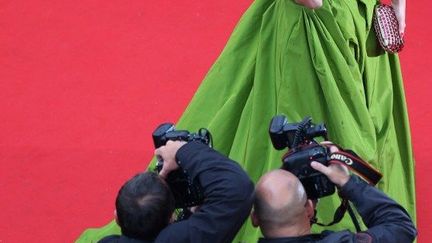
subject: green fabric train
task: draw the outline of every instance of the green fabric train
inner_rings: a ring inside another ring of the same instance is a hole
[[[321,9],[311,10],[295,4],[293,0],[255,0],[240,20],[222,53],[210,70],[178,123],[176,128],[194,131],[202,127],[208,128],[213,135],[214,147],[240,163],[254,181],[267,171],[280,167],[283,152],[273,149],[268,133],[268,124],[275,114],[285,114],[291,122],[296,122],[309,115],[318,123],[324,122],[327,126],[330,140],[354,151],[385,175],[377,186],[405,207],[415,220],[415,198],[414,165],[403,85],[398,56],[383,52],[378,46],[372,24],[373,9],[377,2],[369,0],[324,0]],[[330,222],[340,201],[336,194],[320,200],[318,208],[319,221]],[[119,233],[118,227],[112,222],[103,228],[86,230],[77,242],[94,242],[106,235]],[[234,242],[256,242],[261,233],[247,221]],[[335,230],[348,228],[354,230],[350,218],[346,216],[340,223],[329,228]],[[322,231],[320,227],[315,226],[313,231]]]

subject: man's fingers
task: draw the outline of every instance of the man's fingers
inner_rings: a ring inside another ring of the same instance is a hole
[[[172,171],[176,170],[178,167],[175,156],[180,147],[187,143],[183,141],[168,141],[165,145],[160,147],[156,149],[154,153],[158,161],[163,161],[163,165],[161,170],[158,174],[163,178],[167,178],[168,174]]]
[[[166,179],[167,175],[167,172],[165,168],[164,170],[163,166],[160,172],[159,171],[159,176],[165,179]]]
[[[326,145],[333,145],[334,143],[330,141],[324,141],[322,142],[321,143],[321,144]]]
[[[335,153],[339,151],[339,148],[336,146],[330,146],[329,151],[330,149],[330,153]]]
[[[155,156],[159,156],[160,157],[162,153],[162,150],[164,146],[162,146],[157,149],[155,149],[154,154]]]
[[[332,153],[338,152],[339,150],[339,149],[336,145],[335,146],[333,142],[329,141],[324,141],[319,144],[324,145],[330,149],[328,150]]]
[[[331,171],[330,168],[329,168],[318,162],[312,161],[311,163],[311,167],[316,170],[322,173],[327,176],[329,175]]]

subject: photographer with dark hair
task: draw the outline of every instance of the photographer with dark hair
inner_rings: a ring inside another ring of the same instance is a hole
[[[165,145],[155,150],[155,155],[163,160],[163,165],[159,175],[153,172],[145,172],[137,175],[124,184],[120,190],[116,200],[117,221],[121,229],[122,236],[115,235],[106,237],[100,241],[104,243],[111,242],[231,242],[249,214],[252,206],[254,187],[248,176],[238,164],[199,141],[193,141],[188,143],[180,141],[167,141]],[[169,174],[179,168],[186,170],[192,179],[197,178],[202,187],[204,196],[204,203],[187,219],[173,223],[174,201],[173,195],[165,180]]]
[[[260,228],[264,238],[259,239],[259,243],[270,242],[378,242],[412,242],[415,238],[417,233],[413,223],[404,208],[377,189],[356,176],[349,176],[347,168],[339,164],[331,164],[327,166],[317,162],[311,162],[311,167],[323,174],[338,187],[340,195],[352,202],[359,213],[368,229],[354,234],[348,230],[338,232],[324,231],[320,234],[311,234],[311,223],[314,217],[314,205],[308,197],[304,187],[298,178],[290,172],[282,169],[275,170],[263,175],[257,184],[255,192],[254,210],[251,215],[253,225]],[[329,146],[332,153],[339,151],[336,146]]]

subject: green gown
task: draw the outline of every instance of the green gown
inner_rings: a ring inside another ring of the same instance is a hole
[[[267,171],[280,167],[281,157],[285,151],[278,151],[273,148],[268,133],[268,128],[271,118],[277,114],[285,114],[290,122],[299,122],[304,116],[311,116],[316,123],[324,122],[327,126],[330,140],[354,151],[385,175],[377,186],[405,207],[415,221],[415,201],[414,166],[409,126],[399,61],[397,55],[384,53],[378,46],[372,24],[373,9],[377,2],[373,0],[323,0],[323,7],[314,11],[296,4],[293,0],[256,0],[241,18],[221,55],[209,71],[177,125],[179,129],[195,131],[202,127],[208,128],[213,135],[215,148],[240,163],[254,181]],[[340,201],[336,194],[319,200],[318,217],[320,221],[330,222]],[[109,234],[119,233],[118,227],[112,222],[103,228],[86,230],[77,241],[91,242]],[[247,221],[234,242],[256,242],[261,233]],[[341,223],[327,229],[338,230],[348,228],[354,231],[350,217],[346,216]],[[318,232],[323,229],[314,225],[313,231]]]

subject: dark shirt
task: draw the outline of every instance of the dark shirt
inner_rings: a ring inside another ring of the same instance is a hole
[[[411,242],[415,239],[417,232],[412,221],[404,208],[384,194],[384,193],[355,176],[351,176],[350,180],[340,190],[341,196],[347,199],[353,203],[363,220],[368,229],[366,231],[358,233],[353,233],[348,230],[335,232],[329,231],[324,231],[320,234],[313,234],[297,237],[271,238],[261,238],[258,243],[278,243],[301,242],[390,242],[394,243],[401,242]]]
[[[120,235],[113,235],[105,237],[99,241],[97,242],[100,243],[152,243],[148,241],[139,240],[127,237],[123,235],[119,236]]]
[[[241,167],[235,162],[218,152],[199,142],[190,142],[180,148],[176,155],[177,161],[182,168],[187,171],[191,178],[198,178],[204,191],[205,200],[203,205],[192,216],[186,220],[171,224],[160,232],[154,242],[231,242],[242,225],[249,215],[253,200],[254,185]],[[108,236],[101,240],[100,243],[121,242],[146,242],[144,241],[131,241],[132,239],[122,236]]]

